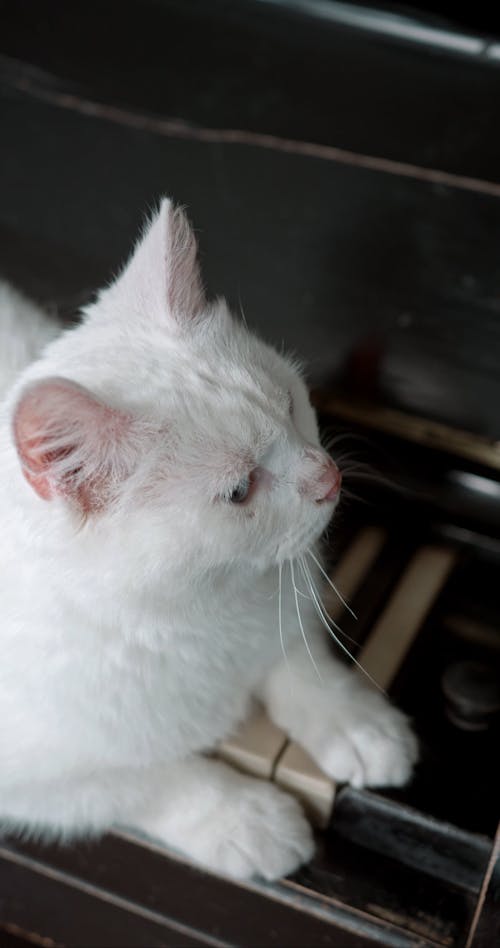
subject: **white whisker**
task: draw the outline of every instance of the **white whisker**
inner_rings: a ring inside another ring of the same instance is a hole
[[[297,593],[300,597],[309,600],[307,601],[311,601],[311,597],[305,593],[298,589],[297,588]]]
[[[283,634],[282,617],[282,564],[279,562],[278,568],[279,572],[278,575],[279,579],[278,602],[278,616],[279,634],[282,653],[289,673],[291,676],[291,672],[285,647]]]
[[[314,597],[313,601],[315,605],[320,607],[322,615],[331,626],[341,635],[355,646],[358,647],[358,642],[346,633],[338,624],[329,613],[324,604],[304,557],[301,557],[301,565],[304,577],[311,593]]]
[[[322,678],[312,654],[305,634],[298,601],[298,591],[295,582],[294,569],[292,560],[289,560],[290,565],[292,584],[294,589],[295,603],[299,625],[304,642],[310,659],[320,681],[322,682]]]
[[[328,631],[336,643],[352,661],[356,665],[378,690],[385,694],[384,690],[372,677],[354,657],[338,637],[324,616],[321,604],[311,584],[312,579],[304,561],[301,564],[304,573],[304,577],[309,587],[318,615]]]
[[[315,555],[314,555],[309,548],[306,552],[313,560],[343,605],[347,610],[351,614],[356,621],[357,617],[351,608],[342,596],[331,579],[330,578]]]

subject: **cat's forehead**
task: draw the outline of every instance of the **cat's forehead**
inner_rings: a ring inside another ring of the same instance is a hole
[[[232,402],[235,407],[255,415],[260,411],[267,415],[271,412],[280,415],[288,410],[290,401],[290,382],[294,375],[293,369],[285,359],[241,327],[232,325],[230,332],[218,333],[193,340],[188,339],[183,351],[175,353],[169,358],[170,381],[180,390],[184,390],[187,397],[194,398],[201,397],[207,402],[215,406],[220,403],[224,406]]]
[[[212,372],[206,366],[196,371],[191,367],[188,378],[183,377],[175,391],[176,419],[181,430],[186,424],[190,430],[196,430],[200,439],[206,434],[209,438],[246,446],[249,441],[265,445],[276,435],[289,413],[289,397],[287,389],[260,372],[254,375],[237,369],[228,368],[222,376]]]
[[[288,416],[290,405],[290,389],[302,384],[294,367],[289,360],[255,336],[230,316],[227,310],[215,311],[212,320],[205,320],[197,331],[191,327],[185,332],[167,332],[162,325],[140,324],[132,338],[124,323],[97,324],[98,338],[94,325],[80,327],[78,354],[71,346],[71,338],[62,354],[67,364],[69,355],[75,379],[117,405],[148,416],[155,422],[181,433],[197,431],[201,439],[204,430],[225,440],[232,438],[235,442],[268,441]],[[89,353],[88,361],[81,357],[86,343]],[[100,375],[103,383],[96,385]]]
[[[243,337],[243,345],[228,344],[227,337],[195,350],[189,346],[173,360],[166,369],[163,382],[164,390],[159,399],[159,407],[165,399],[165,412],[167,423],[169,414],[174,424],[181,444],[198,444],[228,456],[241,457],[258,456],[282,433],[290,412],[290,373],[285,362],[251,340]]]

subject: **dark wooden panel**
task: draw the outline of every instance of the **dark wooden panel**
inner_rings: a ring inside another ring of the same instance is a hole
[[[0,923],[7,924],[12,923],[37,935],[40,944],[53,942],[70,947],[99,948],[143,948],[146,944],[152,948],[175,946],[179,948],[195,948],[202,945],[223,946],[224,942],[197,934],[190,926],[182,926],[97,888],[82,885],[76,880],[51,871],[50,867],[23,860],[6,861],[0,857]]]
[[[146,132],[106,118],[89,117],[71,109],[49,105],[6,91],[1,104],[2,125],[0,197],[1,268],[39,296],[54,299],[78,298],[105,281],[126,257],[146,209],[164,191],[187,203],[200,235],[205,274],[211,292],[226,293],[237,308],[240,300],[249,322],[275,343],[285,342],[308,362],[312,383],[344,385],[353,350],[376,347],[376,385],[374,397],[496,437],[500,436],[498,356],[500,349],[500,272],[497,249],[500,232],[500,200],[483,195],[434,187],[426,183],[313,158],[247,146],[183,141],[153,130]]]
[[[36,946],[43,948],[58,948],[53,940],[49,939],[38,938],[35,933],[30,933],[30,938],[26,937],[27,933],[21,932],[16,925],[11,926],[7,929],[0,926],[0,945],[4,948],[32,948]]]
[[[452,884],[442,882],[390,859],[384,854],[374,852],[346,841],[333,832],[326,842],[322,858],[317,859],[298,873],[297,882],[307,890],[313,888],[325,897],[341,900],[380,919],[385,919],[433,944],[447,946],[459,946],[470,923],[477,895],[460,890]]]
[[[304,889],[299,892],[285,883],[272,885],[239,885],[205,873],[182,861],[171,858],[160,848],[140,845],[118,836],[107,836],[99,843],[68,848],[42,847],[11,840],[0,849],[0,923],[12,922],[71,945],[100,946],[172,945],[229,944],[246,948],[273,946],[337,948],[422,948],[432,942],[387,921],[350,907],[335,899],[321,899]]]
[[[489,864],[486,870],[475,916],[472,924],[467,942],[466,948],[492,948],[500,943],[500,827],[499,825]]]
[[[62,84],[103,101],[131,106],[136,110],[179,117],[202,125],[247,129],[321,143],[499,181],[500,143],[496,120],[500,91],[500,70],[483,55],[458,56],[427,43],[398,43],[394,36],[342,26],[335,3],[265,3],[246,0],[230,3],[220,0],[107,1],[79,0],[70,4],[55,0],[41,5],[34,0],[3,1],[0,6],[2,21],[0,52],[46,71],[46,85]],[[418,11],[398,4],[396,12],[419,20]],[[453,32],[453,24],[430,17],[429,24]]]

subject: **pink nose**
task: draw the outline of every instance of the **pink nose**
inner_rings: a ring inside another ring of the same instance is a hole
[[[321,503],[329,501],[333,501],[337,498],[340,491],[342,479],[341,473],[336,465],[333,461],[329,460],[322,473],[316,482],[315,487],[315,498],[316,503]]]

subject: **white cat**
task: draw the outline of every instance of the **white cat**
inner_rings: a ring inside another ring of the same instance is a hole
[[[138,827],[216,871],[242,878],[258,874],[270,879],[292,871],[313,853],[312,834],[297,802],[271,784],[252,779],[203,754],[244,718],[251,696],[259,696],[277,723],[307,748],[326,772],[353,785],[403,784],[416,758],[416,742],[403,715],[355,674],[333,659],[308,598],[299,598],[303,626],[323,683],[319,681],[301,636],[291,576],[303,584],[299,558],[315,544],[333,513],[340,489],[340,473],[320,445],[314,412],[297,368],[232,318],[223,300],[205,302],[196,259],[196,243],[184,214],[165,199],[122,274],[84,311],[82,324],[55,337],[54,323],[7,286],[0,293],[0,379],[4,396],[0,411],[0,647],[0,817],[4,824],[49,837],[100,833],[116,822]]]

